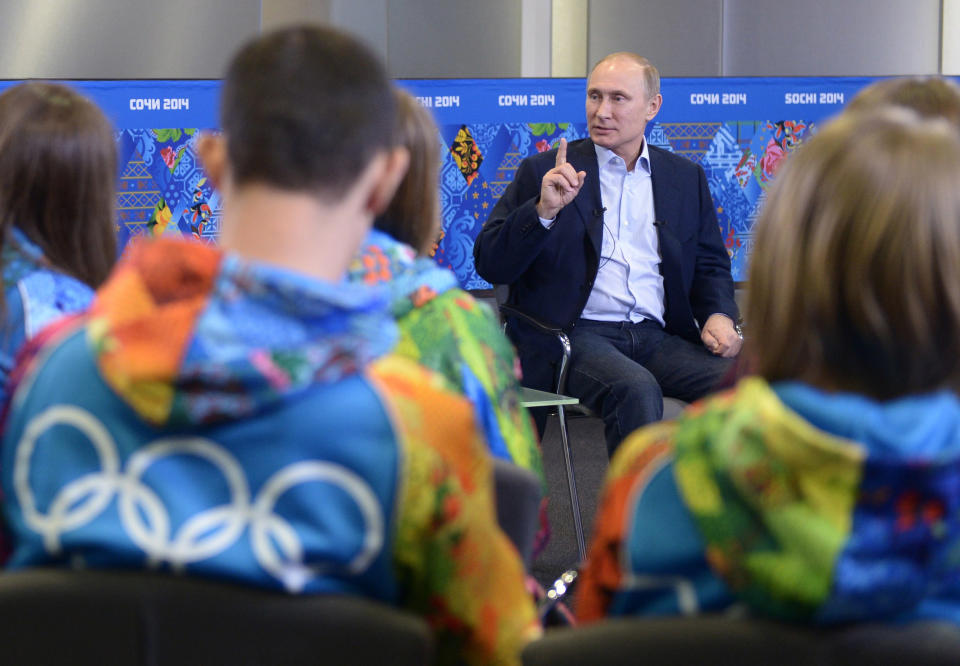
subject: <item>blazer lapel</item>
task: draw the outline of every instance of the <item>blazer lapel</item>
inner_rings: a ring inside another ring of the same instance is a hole
[[[678,236],[679,228],[680,191],[676,184],[668,162],[662,159],[657,150],[651,146],[649,151],[651,162],[651,174],[656,224],[660,249],[660,272],[663,278],[665,311],[664,316],[669,326],[674,314],[672,305],[680,294],[675,290],[682,289],[681,252],[681,244]]]
[[[651,163],[651,175],[656,220],[662,228],[669,230],[671,234],[676,235],[679,230],[677,226],[678,222],[677,217],[680,206],[680,192],[673,177],[669,163],[662,159],[657,149],[650,145],[649,151]]]
[[[586,228],[591,242],[598,258],[601,252],[603,221],[602,214],[596,214],[602,207],[599,178],[599,171],[595,148],[591,140],[587,139],[577,144],[574,149],[568,148],[568,162],[578,171],[586,171],[586,177],[583,188],[574,201],[575,205]]]

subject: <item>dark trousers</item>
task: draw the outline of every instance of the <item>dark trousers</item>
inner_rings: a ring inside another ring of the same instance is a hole
[[[733,360],[712,355],[704,346],[667,333],[658,323],[647,319],[638,323],[624,322],[608,322],[580,319],[570,334],[572,354],[566,392],[577,398],[604,420],[607,447],[611,455],[625,437],[637,428],[661,419],[664,395],[689,402],[699,399],[710,392],[729,369]]]

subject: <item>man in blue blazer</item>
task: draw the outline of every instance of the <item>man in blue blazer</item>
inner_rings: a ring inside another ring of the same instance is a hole
[[[596,64],[588,79],[586,109],[590,138],[569,144],[562,138],[558,148],[524,160],[478,236],[474,250],[477,272],[491,283],[510,285],[509,304],[543,322],[564,329],[570,335],[573,352],[566,390],[603,417],[610,452],[635,428],[661,418],[663,395],[691,401],[709,392],[726,371],[742,345],[729,258],[721,238],[711,196],[701,166],[645,142],[644,131],[661,107],[658,72],[648,60],[631,53],[614,53]],[[528,387],[553,389],[560,349],[523,321],[510,322]]]

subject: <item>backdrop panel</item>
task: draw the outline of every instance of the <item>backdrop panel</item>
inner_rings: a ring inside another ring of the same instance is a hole
[[[874,78],[677,78],[662,80],[663,108],[647,129],[650,143],[693,159],[705,169],[736,281],[746,280],[754,220],[782,160]],[[561,137],[573,140],[587,136],[584,107],[585,83],[584,79],[487,79],[479,80],[404,80],[398,82],[434,113],[439,128],[438,147],[443,156],[440,187],[444,232],[434,255],[437,262],[452,269],[465,289],[489,287],[475,272],[472,256],[473,241],[495,202],[505,189],[523,157],[553,148]],[[100,105],[116,125],[119,155],[117,231],[121,246],[138,235],[183,234],[214,243],[218,235],[222,199],[205,178],[193,151],[198,131],[217,128],[219,81],[68,81]],[[17,81],[0,82],[0,91]]]

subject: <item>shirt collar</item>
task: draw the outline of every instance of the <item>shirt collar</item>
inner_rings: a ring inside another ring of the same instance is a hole
[[[644,138],[639,158],[636,165],[649,175],[652,173],[649,156],[648,143]],[[595,149],[598,161],[598,166],[601,168],[605,167],[613,158],[618,157],[613,151],[598,145],[594,144]]]

